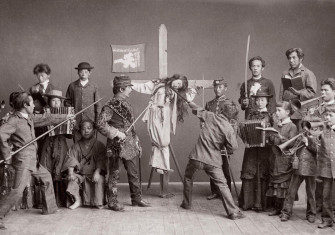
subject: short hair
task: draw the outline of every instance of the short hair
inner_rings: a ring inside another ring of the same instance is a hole
[[[258,56],[256,56],[252,58],[249,60],[249,69],[251,69],[252,63],[253,61],[257,60],[261,61],[263,69],[265,66],[265,61],[262,57]]]
[[[321,81],[321,86],[325,85],[329,85],[333,91],[334,89],[335,91],[335,78],[331,78],[333,77],[329,78],[328,78]]]
[[[115,95],[123,91],[120,89],[125,89],[125,87],[115,86],[113,88],[113,94]]]
[[[37,64],[34,68],[33,71],[34,75],[37,75],[39,73],[43,73],[43,72],[47,74],[48,75],[49,75],[51,74],[51,70],[49,66],[47,64],[39,63],[41,64]]]
[[[302,49],[300,48],[292,48],[288,49],[285,53],[285,54],[287,58],[288,59],[289,59],[289,55],[293,53],[294,52],[296,52],[298,57],[301,59],[302,59],[304,58],[304,54]]]
[[[16,98],[20,93],[21,92],[12,92],[9,97],[9,104],[11,108],[14,108],[13,103]]]
[[[285,109],[283,110],[289,111],[289,115],[292,115],[293,113],[293,111],[291,103],[287,101],[281,101],[283,102],[278,102],[276,103],[276,107],[279,107]]]
[[[14,96],[13,105],[13,106],[16,111],[20,111],[23,107],[24,109],[24,104],[28,105],[29,107],[30,101],[29,97],[31,97],[31,95],[26,92],[20,92],[15,98]]]
[[[90,123],[92,126],[94,130],[95,128],[95,124],[92,120],[88,119],[83,120],[81,121],[79,127],[80,127],[80,131],[81,130],[85,122],[86,123]]]

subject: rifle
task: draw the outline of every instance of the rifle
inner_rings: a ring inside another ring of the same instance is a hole
[[[49,130],[44,133],[38,137],[32,140],[20,148],[10,154],[10,157],[9,157],[5,159],[0,161],[0,164],[8,160],[13,156],[30,145],[31,144],[35,142],[51,132],[68,121],[89,108],[94,105],[101,101],[104,98],[100,98],[99,100],[86,107],[80,111],[75,114],[74,113],[74,117],[71,117],[66,119]]]

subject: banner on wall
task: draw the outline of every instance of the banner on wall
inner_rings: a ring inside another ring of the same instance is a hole
[[[138,44],[136,45],[111,45],[112,53],[112,72],[119,72],[123,73],[132,72],[141,72],[145,71],[144,54],[145,44]]]

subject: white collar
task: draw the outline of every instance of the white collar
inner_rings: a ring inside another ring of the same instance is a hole
[[[80,82],[82,86],[85,86],[89,81],[89,79],[88,79],[84,81],[80,79]]]
[[[290,123],[291,121],[290,117],[285,118],[284,120],[282,120],[280,124],[282,125]]]
[[[267,110],[268,112],[267,107],[264,108],[256,111],[263,112],[267,112]]]
[[[44,88],[45,90],[46,88],[47,87],[50,80],[49,79],[39,84],[42,85]]]
[[[21,112],[19,112],[24,118],[28,120],[29,116],[29,114]]]

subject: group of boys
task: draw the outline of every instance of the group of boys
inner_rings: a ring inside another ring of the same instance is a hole
[[[202,169],[210,176],[211,182],[212,194],[208,199],[220,197],[229,218],[234,219],[244,218],[244,215],[236,205],[229,190],[230,186],[229,157],[237,147],[236,134],[231,124],[237,123],[238,105],[224,96],[227,85],[224,79],[214,80],[215,99],[207,103],[205,110],[189,100],[189,105],[202,124],[201,132],[198,140],[190,155],[190,159],[185,171],[184,184],[184,197],[181,207],[185,209],[190,209],[192,205],[192,194],[193,176],[196,170]],[[123,206],[117,201],[117,189],[116,185],[119,179],[119,165],[121,160],[127,172],[131,195],[132,205],[146,207],[151,205],[142,199],[135,163],[142,150],[138,138],[132,125],[134,118],[132,107],[127,99],[132,91],[130,78],[126,76],[116,76],[113,82],[113,89],[114,97],[107,102],[99,113],[99,103],[76,117],[77,125],[86,119],[93,121],[100,133],[107,137],[108,203],[108,207],[115,211],[124,211]],[[333,216],[331,210],[331,194],[335,172],[333,142],[335,127],[335,111],[334,105],[335,82],[333,78],[322,83],[323,103],[317,110],[328,122],[319,138],[308,137],[306,148],[317,153],[322,171],[321,178],[323,182],[323,205],[322,214],[323,222],[319,227],[329,227],[333,225]],[[33,97],[43,95],[50,85],[49,79],[50,71],[44,69],[34,72],[41,81],[34,86],[30,94],[23,92],[18,95],[14,102],[15,112],[0,129],[0,148],[3,159],[8,159],[11,155],[8,140],[11,139],[14,151],[35,138],[34,123],[31,116],[35,107]],[[13,189],[7,197],[0,201],[0,227],[5,228],[1,220],[17,201],[27,183],[24,179],[28,179],[27,175],[32,175],[40,181],[43,200],[43,214],[53,213],[58,209],[55,204],[50,174],[42,167],[36,167],[37,159],[37,144],[33,143],[20,152],[13,156],[13,165],[16,171]],[[282,74],[283,78],[289,78],[301,77],[304,87],[299,89],[292,87],[280,90],[280,100],[290,101],[295,98],[301,101],[307,100],[315,96],[317,86],[316,79],[313,73],[302,65],[304,54],[300,48],[292,48],[285,53],[290,64],[290,69]],[[84,62],[75,67],[78,71],[79,79],[69,85],[66,96],[65,105],[74,106],[76,113],[99,99],[97,86],[89,81],[90,72],[93,67],[88,63]],[[266,88],[271,96],[275,97],[275,91],[272,81],[261,76],[265,66],[265,61],[260,57],[254,57],[249,64],[253,77],[247,81],[246,86],[242,83],[239,103],[247,115],[254,110],[254,102],[253,98],[259,90]],[[69,117],[40,114],[40,119],[46,120],[41,126],[59,122]],[[299,177],[292,183],[291,196],[296,191],[304,177]],[[270,112],[275,112],[276,99],[271,99],[268,107]],[[290,217],[291,209],[285,214],[283,209],[282,221]],[[77,127],[74,141],[78,141],[81,137]],[[307,197],[315,198],[312,185]],[[300,123],[301,118],[297,114],[295,123]],[[294,203],[287,198],[285,205]],[[298,175],[305,176],[303,171],[297,171]],[[222,149],[227,154],[221,155]]]

